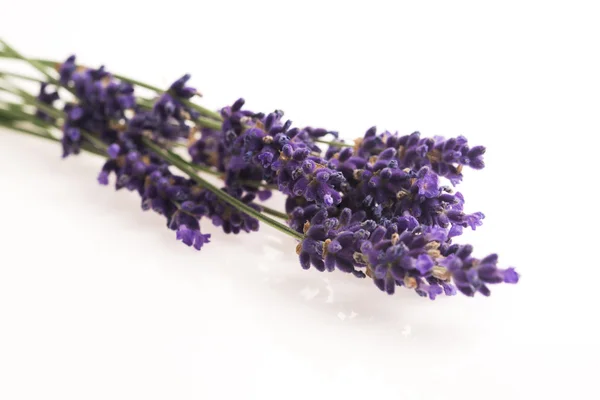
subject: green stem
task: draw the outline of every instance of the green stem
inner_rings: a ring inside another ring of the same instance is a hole
[[[144,144],[157,154],[159,157],[173,165],[183,172],[200,185],[215,194],[218,198],[239,210],[280,231],[287,234],[292,237],[299,240],[303,240],[303,235],[263,214],[246,204],[216,187],[201,177],[175,154],[170,151],[164,149],[157,145],[147,138],[143,138]]]
[[[22,110],[22,105],[6,102],[8,103],[3,103],[8,109],[0,108],[0,116],[8,119],[17,120],[25,120],[41,128],[47,128],[48,124],[33,115],[27,113]]]
[[[36,60],[29,59],[24,56],[5,42],[4,40],[0,39],[0,43],[4,46],[5,51],[9,56],[11,55],[15,58],[19,59],[26,62],[32,66],[44,75],[50,82],[55,83],[57,82],[56,78],[49,74],[45,65]]]
[[[195,164],[186,160],[179,155],[173,152],[173,157],[178,157],[180,161],[187,164],[187,165],[195,170],[207,173],[217,177],[223,180],[225,180],[223,173],[206,166]],[[277,186],[275,185],[262,184],[262,182],[240,180],[239,182],[243,185],[249,186],[257,188],[261,188],[273,190],[277,190]]]
[[[334,141],[327,141],[319,139],[315,139],[314,142],[324,144],[331,146],[340,147],[354,147],[354,145],[349,143]]]
[[[15,127],[12,123],[17,121],[16,117],[21,117],[21,120],[28,122],[34,122],[36,117],[21,110],[18,112],[11,112],[0,109],[0,117],[4,117],[8,121],[10,121],[10,126]],[[106,145],[100,139],[96,138],[93,134],[82,129],[80,129],[81,133],[92,145],[94,147],[100,151],[97,153],[106,157]],[[265,206],[259,205],[265,213],[287,220],[288,215]],[[184,165],[188,169],[196,167],[183,159],[178,155],[169,151],[168,150],[169,155],[180,165]],[[64,117],[63,113],[53,108],[46,105],[44,105],[43,111],[56,118],[60,118]],[[14,88],[15,91],[20,92],[27,99],[34,105],[38,106],[43,104],[32,96],[18,88]],[[228,197],[229,197],[260,215],[257,211],[227,194],[214,186],[210,185],[215,190],[207,189],[214,192],[219,196],[219,194],[214,191],[217,191]],[[18,105],[11,103],[5,103],[10,106],[18,106]],[[249,214],[260,220],[263,220],[250,213]],[[295,232],[286,226],[282,225],[290,231]],[[46,138],[50,138],[58,140],[51,136],[49,137],[43,136]],[[197,176],[200,179],[204,182],[208,182]],[[271,220],[276,224],[280,224],[278,222]],[[177,164],[172,164],[177,166],[181,169]],[[268,221],[264,223],[270,224]],[[223,199],[224,201],[228,202],[227,200]]]
[[[0,126],[13,130],[23,133],[55,142],[59,142],[59,140],[53,136],[39,132],[36,132],[32,130],[17,126],[11,121],[9,122],[0,120]]]
[[[244,212],[273,227],[285,233],[293,232],[295,234],[299,234],[286,226],[263,215],[258,211],[228,194],[220,189],[214,186],[196,174],[194,170],[190,168],[189,164],[176,154],[168,150],[164,150],[148,138],[144,138],[144,144],[154,151],[157,155],[173,165],[188,175],[199,184],[215,194],[221,199],[239,210]],[[101,149],[102,151],[106,151],[107,146],[100,140],[90,133],[81,129],[82,136],[92,143],[94,147]],[[287,219],[287,215],[283,214],[269,208],[269,213],[277,213],[277,216]]]
[[[283,219],[287,221],[289,219],[289,215],[287,214],[263,205],[259,205],[262,209],[264,213]]]
[[[0,86],[0,91],[5,91],[19,96],[23,99],[26,104],[35,106],[40,110],[55,118],[64,118],[63,112],[62,112],[46,104],[39,101],[36,97],[21,89],[11,84],[10,87],[4,87]]]
[[[45,139],[55,143],[60,143],[60,139],[57,138],[46,132],[37,132],[17,125],[14,123],[20,121],[16,121],[6,122],[0,121],[0,126],[13,130],[18,132]],[[106,158],[108,156],[97,149],[85,143],[81,145],[81,149],[87,152]]]
[[[0,39],[0,43],[4,44],[5,50],[0,53],[0,57],[20,59],[29,63],[39,70],[55,84],[57,80],[47,73],[46,68],[53,68],[61,64],[60,62],[42,59],[28,59],[17,53],[15,49],[9,46],[7,43]],[[199,105],[186,100],[181,101],[186,105],[194,109],[204,116],[217,121],[222,121],[223,119],[219,113],[211,110]],[[125,82],[154,91],[159,95],[165,93],[165,91],[155,86],[124,76],[116,74],[113,74],[114,77]]]
[[[194,109],[204,116],[199,117],[195,122],[204,127],[217,130],[221,130],[221,124],[223,117],[218,113],[186,100],[181,99],[182,103],[189,107]],[[57,61],[41,59],[27,59],[19,55],[17,56],[13,54],[14,50],[6,45],[6,43],[0,40],[5,46],[8,51],[0,52],[0,57],[17,58],[30,63],[36,62],[38,66],[49,67],[51,68],[61,64]],[[127,82],[133,85],[145,88],[153,91],[160,95],[166,92],[155,86],[130,78],[117,74],[113,74],[114,77],[122,81]],[[315,142],[331,146],[342,147],[353,147],[353,144],[336,141],[328,141],[315,138]],[[39,80],[18,74],[8,73],[3,74],[31,81],[39,81]],[[139,98],[142,106],[147,108],[151,108],[150,100]],[[57,81],[51,77],[53,82]]]
[[[210,117],[199,116],[195,122],[202,127],[218,130],[222,129],[221,128],[221,122],[217,121]],[[40,79],[16,73],[10,72],[0,72],[0,77],[12,77],[28,81],[42,83],[46,81]],[[153,105],[152,100],[143,98],[141,97],[137,97],[137,101],[139,105],[146,109],[152,109]],[[186,100],[182,101],[187,105],[193,108],[196,106],[194,104]],[[117,78],[128,82],[131,80],[126,80],[121,77],[114,75]],[[160,89],[156,88],[160,93]],[[56,83],[55,79],[53,83]],[[32,60],[26,61],[28,62]]]
[[[0,126],[22,133],[36,137],[45,139],[55,143],[60,143],[59,139],[47,133],[37,132],[33,130],[22,127],[15,124],[16,120],[7,121],[0,119]],[[286,214],[262,205],[259,205],[264,213],[283,219],[287,219],[288,215]],[[98,146],[91,147],[84,144],[82,146],[82,150],[95,154],[104,158],[108,157],[106,153],[96,148]],[[81,133],[89,140],[96,140],[91,134],[87,132]],[[98,145],[103,144],[100,149],[104,150],[105,147],[103,143],[94,142]]]
[[[201,126],[207,128],[217,130],[221,130],[222,128],[222,123],[220,122],[215,121],[209,118],[203,117],[199,117],[195,122]]]
[[[56,118],[61,118],[65,116],[61,112],[46,104],[39,102],[37,98],[25,91],[13,85],[9,84],[10,88],[7,88],[0,86],[0,89],[17,95],[23,98],[28,104],[33,105],[52,116]],[[214,171],[208,167],[194,164],[184,160],[187,163],[193,168],[217,176],[221,175],[218,171]],[[250,186],[259,187],[263,187],[267,189],[276,189],[276,187],[272,185],[263,185],[259,183],[248,181],[243,181],[240,183]],[[16,74],[0,72],[0,77],[3,75],[10,76],[14,76]],[[213,121],[200,117],[201,121],[207,121],[207,124],[215,123]],[[21,76],[19,76],[20,78],[38,81],[38,79]],[[175,143],[181,146],[186,147],[183,143]],[[37,123],[36,120],[32,120],[33,123]]]
[[[0,71],[0,77],[12,77],[23,80],[40,83],[46,82],[43,80],[25,75],[20,74],[6,71]]]
[[[144,139],[146,145],[153,149],[167,161],[169,161],[183,172],[187,174],[198,183],[215,194],[222,200],[264,223],[273,227],[297,239],[302,240],[303,236],[294,230],[262,214],[246,204],[231,196],[197,175],[190,165],[174,153],[169,150],[165,150],[157,146],[148,139]],[[6,52],[23,61],[27,62],[42,73],[53,83],[58,82],[46,71],[46,66],[37,60],[31,60],[25,57],[18,52],[1,39],[0,42],[4,47]],[[43,111],[58,118],[62,117],[62,113],[38,101],[35,97],[24,91],[14,86],[14,90],[22,97],[35,104]],[[86,131],[81,130],[82,134],[95,146],[104,150],[104,143]],[[278,217],[285,215],[278,213]],[[217,124],[219,130],[221,124]]]

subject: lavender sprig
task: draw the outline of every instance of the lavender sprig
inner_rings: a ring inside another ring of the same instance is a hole
[[[465,138],[422,138],[418,132],[402,136],[385,131],[378,135],[373,127],[351,147],[343,142],[326,142],[331,145],[323,152],[319,145],[326,134],[337,138],[337,133],[322,128],[292,127],[291,121],[283,119],[283,112],[257,113],[241,109],[244,103],[242,99],[216,113],[208,113],[189,101],[198,91],[187,86],[188,74],[176,82],[152,104],[134,95],[134,86],[145,86],[131,79],[127,82],[103,70],[77,67],[74,57],[59,65],[59,80],[46,71],[48,61],[31,61],[4,43],[3,55],[29,62],[47,77],[48,83],[67,88],[77,101],[68,101],[63,112],[55,112],[53,103],[57,96],[44,84],[38,98],[18,89],[12,90],[27,102],[39,106],[35,117],[12,107],[0,114],[0,124],[30,132],[19,126],[18,120],[35,120],[37,124],[62,122],[64,155],[76,154],[80,148],[104,152],[109,156],[98,179],[105,185],[113,172],[117,177],[116,188],[137,191],[142,198],[142,207],[166,215],[169,228],[177,231],[176,238],[199,250],[211,237],[201,232],[198,221],[205,217],[228,233],[256,231],[261,221],[298,240],[297,253],[302,267],[328,271],[339,270],[361,278],[370,278],[378,288],[390,294],[399,286],[415,290],[417,294],[433,299],[443,293],[451,295],[458,291],[470,296],[478,293],[489,295],[489,284],[518,282],[518,275],[513,268],[500,269],[495,254],[480,259],[471,256],[472,246],[452,243],[465,227],[477,228],[482,223],[483,213],[464,213],[464,196],[443,184],[444,179],[455,186],[462,180],[462,167],[483,168],[483,146],[470,147]],[[287,227],[268,217],[253,202],[254,198],[266,199],[271,193],[259,187],[274,184],[286,197]],[[197,174],[197,170],[223,173],[225,185],[221,190]],[[188,145],[192,161],[187,161],[169,149],[175,144]],[[175,166],[189,178],[173,175],[168,166]]]

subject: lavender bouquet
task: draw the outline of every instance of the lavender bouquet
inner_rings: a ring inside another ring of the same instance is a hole
[[[265,113],[246,110],[242,98],[216,112],[189,101],[201,94],[187,84],[191,76],[184,75],[165,90],[111,73],[101,67],[96,69],[78,65],[73,55],[63,62],[29,59],[1,40],[0,56],[29,64],[44,76],[40,79],[10,72],[0,72],[0,126],[61,144],[63,158],[83,152],[92,153],[107,159],[96,179],[104,186],[113,180],[116,189],[137,192],[141,199],[141,209],[163,215],[179,241],[198,250],[210,243],[211,234],[201,231],[200,221],[206,221],[228,233],[255,232],[264,223],[297,240],[296,252],[301,268],[330,272],[338,270],[358,278],[371,280],[379,290],[392,295],[398,286],[414,290],[418,295],[432,299],[441,294],[490,295],[488,284],[516,283],[520,277],[513,268],[499,269],[497,254],[475,258],[472,245],[452,243],[466,228],[477,229],[485,215],[464,212],[464,196],[452,188],[461,182],[463,168],[483,169],[484,146],[470,146],[465,138],[422,137],[418,131],[404,136],[387,131],[378,132],[374,126],[352,143],[339,140],[337,132],[322,128],[294,127],[281,110]],[[284,211],[273,210],[261,204],[277,190],[286,196]],[[36,96],[17,84],[26,81],[38,82],[40,89]],[[204,178],[210,175],[220,178],[223,184],[219,188]],[[149,97],[136,96],[136,87],[155,93]]]

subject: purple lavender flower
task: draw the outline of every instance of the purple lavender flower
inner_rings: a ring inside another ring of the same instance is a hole
[[[300,193],[311,201],[315,200],[319,203],[329,205],[338,204],[341,200],[339,189],[344,179],[342,174],[332,170],[323,170],[327,161],[310,153],[320,151],[314,142],[315,138],[334,133],[323,129],[307,127],[302,129],[291,128],[291,120],[283,121],[283,112],[277,110],[268,114],[251,112],[243,109],[244,99],[238,99],[233,105],[222,109],[223,122],[221,131],[209,130],[202,130],[201,136],[190,148],[189,152],[195,162],[215,166],[226,175],[227,187],[234,187],[242,182],[253,182],[255,185],[241,185],[248,191],[264,182],[271,184],[276,183],[285,194]]]
[[[41,84],[39,93],[37,97],[37,100],[46,105],[53,106],[54,102],[59,99],[59,95],[56,90],[50,91],[47,83],[43,82]],[[43,111],[37,108],[35,116],[43,121],[53,123],[55,119],[53,118]]]
[[[177,239],[189,246],[193,246],[197,251],[201,249],[205,243],[209,243],[211,235],[209,234],[203,234],[198,230],[191,229],[184,225],[180,225],[177,231]]]
[[[492,254],[480,260],[470,256],[473,249],[471,245],[468,245],[454,247],[451,251],[444,259],[440,261],[440,265],[446,268],[451,274],[454,282],[459,291],[468,296],[472,296],[477,292],[486,296],[490,296],[490,291],[486,284],[509,283],[517,283],[520,277],[513,268],[501,269],[497,267],[498,255]]]
[[[220,131],[208,128],[203,128],[199,131],[200,135],[200,138],[192,143],[188,148],[188,151],[193,163],[209,167],[216,167],[218,171],[225,173],[226,169],[224,134]]]
[[[286,211],[289,216],[288,225],[299,233],[303,233],[304,224],[311,221],[312,219],[323,207],[317,205],[312,202],[308,203],[303,197],[295,197],[289,196],[286,200]]]
[[[221,200],[213,193],[205,190],[204,190],[202,191],[192,192],[192,200],[205,205],[208,211],[207,216],[215,226],[220,226],[225,233],[230,233],[237,234],[241,232],[251,232],[258,231],[259,227],[258,220],[238,210]],[[225,192],[260,212],[260,207],[253,203],[256,194],[250,193],[246,193],[240,188],[222,188]]]
[[[123,121],[127,122],[126,111],[137,107],[132,85],[114,80],[110,74],[102,67],[95,69],[80,69],[75,66],[75,57],[71,56],[66,62],[62,64],[59,71],[61,84],[71,88],[77,99],[77,104],[70,103],[66,105],[64,109],[66,116],[65,123],[63,127],[63,156],[65,157],[71,154],[77,154],[82,144],[86,142],[86,138],[82,138],[81,131],[93,132],[98,135],[101,140],[108,144],[112,144],[117,140],[119,126],[123,125]]]
[[[344,272],[351,273],[360,278],[366,277],[365,272],[360,270],[365,266],[354,257],[360,250],[361,245],[371,234],[374,229],[375,225],[374,221],[369,220],[365,221],[365,212],[352,213],[350,209],[346,208],[340,214],[333,232],[335,235],[325,243],[326,248],[325,261],[326,268],[331,271],[336,268]]]
[[[388,222],[385,226],[378,227],[370,240],[361,244],[361,251],[369,269],[369,274],[378,288],[390,294],[394,294],[396,286],[404,286],[410,289],[415,289],[419,295],[426,295],[433,299],[444,290],[435,271],[435,260],[439,253],[439,246],[446,241],[446,232],[442,229],[433,229],[419,225],[415,219],[410,217],[401,217]]]
[[[308,269],[311,265],[321,271],[338,269],[343,272],[352,273],[358,277],[365,277],[365,273],[355,267],[354,253],[358,251],[362,242],[368,238],[370,233],[377,225],[372,221],[364,221],[365,213],[361,212],[355,214],[349,209],[343,209],[338,218],[329,218],[327,210],[323,208],[317,209],[313,207],[302,214],[306,215],[314,213],[310,221],[305,222],[303,229],[305,237],[297,249],[302,267]],[[291,217],[295,218],[302,208],[298,208]]]
[[[336,149],[335,153],[331,154],[327,154],[325,158],[328,160],[328,167],[342,173],[347,182],[356,185],[358,182],[355,172],[364,169],[368,162],[365,158],[354,155],[354,149],[346,147],[348,148]]]
[[[470,148],[466,139],[462,136],[455,138],[446,139],[442,137],[428,138],[421,138],[420,133],[416,132],[409,135],[400,136],[386,131],[377,136],[375,126],[367,131],[362,139],[356,142],[357,155],[366,159],[378,155],[386,149],[393,148],[398,151],[397,160],[401,169],[407,168],[418,170],[425,166],[430,167],[437,174],[448,179],[454,184],[458,184],[462,179],[462,166],[468,166],[475,169],[480,169],[484,168],[483,155],[486,149],[482,146],[477,146]]]
[[[417,175],[417,180],[418,194],[426,198],[433,198],[439,195],[438,180],[438,175],[433,172],[427,168],[422,168]]]
[[[211,235],[201,233],[199,224],[197,218],[181,210],[177,210],[170,219],[169,226],[171,229],[176,230],[176,239],[181,241],[188,246],[193,246],[196,250],[200,250],[205,244],[210,242]]]
[[[67,120],[63,126],[63,136],[61,140],[62,147],[63,151],[62,157],[65,158],[69,155],[74,154],[79,154],[82,141],[80,128],[73,124],[72,121]]]
[[[309,157],[310,152],[306,147],[295,148],[290,144],[286,144],[283,148],[278,160],[274,162],[271,167],[276,173],[279,190],[286,195],[291,195],[303,197],[309,202],[314,201],[318,204],[326,206],[338,205],[342,199],[339,190],[342,184],[345,180],[342,174],[326,167],[322,160],[317,157]]]
[[[194,88],[186,86],[187,81],[191,78],[191,74],[186,74],[177,80],[170,86],[169,90],[174,96],[185,99],[189,99],[194,96],[198,94],[198,91]]]
[[[119,147],[118,143],[113,143],[108,147],[107,152],[110,158],[115,159],[118,157],[120,150],[120,145]]]
[[[175,141],[178,139],[186,139],[189,137],[191,130],[187,122],[195,119],[199,116],[198,112],[193,110],[182,103],[179,98],[175,97],[168,93],[163,93],[155,103],[152,113],[146,113],[146,119],[147,123],[151,123],[151,131],[155,132],[154,140],[167,141]],[[177,90],[182,91],[187,89],[194,90],[189,88],[182,87]]]
[[[327,210],[311,207],[312,219],[304,225],[305,238],[297,248],[301,266],[307,270],[311,265],[321,271],[332,271],[336,269],[361,277],[370,276],[380,290],[393,294],[397,285],[413,289],[417,294],[434,299],[441,294],[452,295],[457,293],[451,279],[462,293],[473,295],[477,290],[486,295],[490,293],[484,283],[516,283],[518,276],[512,268],[501,270],[496,267],[497,256],[489,256],[480,261],[470,258],[471,246],[458,247],[451,244],[451,238],[448,230],[440,227],[420,225],[414,217],[399,217],[386,221],[384,225],[377,225],[374,221],[364,220],[365,213],[354,213],[349,209],[344,209],[338,218],[328,218]],[[304,210],[300,206],[292,214],[292,218],[299,218],[298,213],[304,215]]]
[[[59,70],[60,80],[60,84],[67,85],[76,69],[77,68],[75,63],[76,59],[75,55],[70,55],[64,63],[60,65]]]

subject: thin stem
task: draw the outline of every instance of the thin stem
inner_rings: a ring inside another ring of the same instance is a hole
[[[221,130],[222,128],[222,123],[220,122],[215,121],[209,118],[201,117],[199,117],[195,122],[201,126],[207,128],[217,130]]]
[[[205,117],[201,116],[194,121],[200,126],[211,129],[218,130],[222,129],[222,123],[223,119],[220,114],[213,112],[186,100],[180,99],[187,106],[195,109],[203,114],[208,115]],[[119,75],[113,74],[114,77],[123,81],[152,90],[159,94],[165,93],[160,88],[129,78]],[[44,81],[32,77],[10,72],[0,72],[0,76],[10,76],[25,80],[42,83]],[[353,147],[353,144],[336,141],[328,141],[320,139],[315,139],[314,142],[337,147]],[[150,109],[152,106],[151,100],[138,97],[138,102],[142,107]],[[47,60],[37,59],[36,61],[45,66],[50,67],[57,65],[57,62]],[[11,55],[6,53],[0,52],[0,57],[11,57]]]
[[[174,153],[172,154],[179,159],[195,170],[207,173],[217,177],[225,181],[225,177],[223,173],[210,167],[197,164],[186,160],[178,154]],[[278,186],[265,184],[261,182],[241,180],[238,182],[246,186],[250,186],[256,188],[261,188],[265,189],[276,190]],[[183,147],[187,148],[187,146],[182,144],[176,143]]]
[[[59,139],[49,134],[40,132],[36,132],[30,129],[18,126],[11,122],[4,122],[0,119],[0,126],[5,128],[36,137],[48,140],[54,143],[60,143]],[[262,210],[265,214],[269,214],[276,217],[284,219],[288,218],[287,214],[278,211],[262,205],[258,205],[262,208]],[[104,153],[84,144],[81,149],[85,151],[105,158],[108,155]],[[89,135],[87,132],[83,134],[87,139]]]
[[[51,135],[38,132],[18,126],[13,123],[9,122],[4,122],[0,119],[0,126],[13,130],[30,135],[48,140],[52,141],[53,142],[60,142],[60,140]]]
[[[195,122],[202,127],[216,130],[220,130],[222,118],[219,114],[209,111],[186,100],[180,100],[186,105],[193,108],[204,114],[212,114],[207,117],[199,116]],[[16,78],[33,82],[43,83],[44,80],[16,73],[8,72],[0,72],[0,77],[4,76]],[[140,82],[127,78],[118,75],[114,75],[117,79],[144,87],[147,87],[155,91],[160,94],[163,93],[160,89],[149,85],[140,85]],[[147,109],[152,109],[153,105],[152,100],[139,97],[137,97],[137,101],[140,106]],[[43,67],[52,63],[47,60],[37,60]],[[22,57],[15,57],[28,62],[37,61],[35,60],[29,60]],[[57,82],[54,78],[50,78],[52,82],[56,84]],[[220,118],[215,122],[215,116]],[[71,90],[61,85],[71,92]],[[4,55],[5,54],[0,53],[0,56]]]
[[[287,214],[263,205],[259,205],[264,213],[283,219],[287,221],[289,219],[289,215]]]
[[[43,105],[43,111],[56,118],[64,118],[64,113],[40,102],[31,95],[13,86],[15,91],[23,96],[25,101],[37,106]],[[80,129],[82,135],[96,148],[100,151],[100,154],[105,156],[107,146],[100,139],[96,138],[93,134],[82,129]],[[12,113],[0,109],[0,116],[11,117],[19,117],[28,122],[34,122],[36,117],[21,110]],[[287,214],[278,211],[262,205],[257,204],[266,214],[270,214],[276,217],[284,219],[288,218]],[[188,168],[195,168],[196,166],[189,163],[178,155],[169,151],[169,155],[180,165],[184,165]],[[211,185],[214,190],[220,192],[234,200],[238,201],[219,189]],[[244,203],[237,201],[241,204],[260,215],[261,214]],[[6,103],[10,105],[19,106],[13,103]],[[285,226],[284,227],[290,231],[295,232]],[[10,119],[11,122],[16,121],[16,119]],[[257,219],[262,220],[254,215]],[[278,224],[275,220],[273,223]],[[198,178],[205,182],[202,178]],[[268,221],[264,223],[270,224]],[[216,193],[218,197],[220,194]],[[10,126],[14,125],[11,123]],[[223,200],[227,202],[224,198]]]
[[[5,42],[4,40],[0,39],[0,44],[4,45],[5,53],[11,55],[15,58],[19,59],[26,62],[32,66],[44,75],[47,79],[53,83],[57,82],[56,81],[55,77],[48,73],[47,69],[45,65],[36,60],[29,59],[24,56]]]
[[[27,59],[18,53],[4,41],[0,39],[0,41],[5,47],[4,51],[0,53],[0,57],[11,58],[16,58],[28,62],[42,72],[46,76],[52,80],[53,84],[56,80],[48,74],[40,69],[44,67],[55,68],[63,63],[44,59]],[[219,121],[223,120],[222,116],[216,112],[199,105],[186,100],[182,100],[183,103],[209,118]],[[124,76],[116,74],[113,74],[114,77],[125,82],[154,91],[159,95],[165,93],[165,91],[155,86]]]
[[[189,164],[170,150],[162,150],[149,140],[145,139],[146,145],[159,151],[168,162],[170,157],[171,162],[194,180],[212,192],[224,201],[265,223],[289,235],[298,239],[303,239],[302,235],[285,225],[281,224],[274,220],[262,214],[251,207],[217,188],[199,176],[191,169]],[[48,78],[48,80],[54,83],[59,82],[47,72],[45,63],[38,60],[31,60],[22,55],[0,38],[0,43],[4,46],[5,50],[4,52],[30,64]],[[63,113],[38,101],[35,97],[24,91],[14,86],[14,90],[22,97],[35,104],[42,110],[53,116],[60,118]],[[102,146],[99,148],[104,149],[104,144],[98,139],[84,130],[80,130],[82,134],[95,146]],[[212,122],[207,118],[199,117],[200,123],[211,124]],[[206,111],[201,107],[197,106],[192,103],[187,102],[190,106],[194,106],[199,112]],[[221,129],[221,123],[213,124],[214,129]],[[276,212],[281,218],[283,214],[280,214],[274,210],[268,209],[271,213]],[[221,116],[217,114],[216,115],[222,120]]]
[[[25,120],[41,128],[47,128],[48,124],[35,116],[27,113],[22,110],[22,105],[6,102],[8,103],[2,103],[7,106],[8,109],[0,108],[0,116],[12,120]]]
[[[27,92],[11,84],[11,88],[5,88],[0,86],[0,89],[20,96],[27,104],[35,106],[42,111],[55,118],[64,118],[64,113],[48,105],[41,102],[35,97]],[[213,170],[208,167],[203,166],[191,163],[192,162],[187,161],[180,157],[181,161],[186,163],[191,167],[197,170],[211,174],[222,178],[221,173]],[[259,183],[248,181],[242,181],[241,183],[245,185],[259,187],[263,187],[268,189],[272,189],[275,187],[268,185],[262,185]],[[37,124],[40,120],[30,115],[31,123]]]
[[[147,138],[143,138],[144,144],[156,153],[162,159],[170,163],[189,176],[193,180],[203,187],[215,194],[218,198],[239,210],[280,231],[287,234],[292,237],[299,240],[303,240],[303,235],[263,214],[246,204],[216,187],[201,177],[175,154],[160,147]]]
[[[16,131],[30,135],[48,140],[55,143],[60,143],[60,139],[57,138],[48,133],[36,132],[30,129],[29,129],[15,125],[15,123],[20,121],[2,122],[0,119],[0,126]],[[83,143],[81,149],[87,152],[106,158],[108,156],[90,145]]]
[[[325,144],[330,146],[341,147],[354,147],[354,145],[349,143],[334,141],[327,141],[319,139],[318,139],[313,140],[317,143]]]
[[[17,73],[10,72],[6,71],[2,72],[0,72],[0,77],[13,77],[15,78],[33,82],[42,83],[46,81],[40,79]]]
[[[0,90],[20,96],[26,104],[33,105],[37,107],[40,110],[55,118],[64,118],[63,112],[62,112],[46,104],[39,101],[36,97],[21,89],[13,85],[8,85],[11,87],[4,87],[0,86]]]
[[[219,121],[223,121],[223,117],[217,112],[207,109],[198,105],[187,100],[182,100],[184,104],[207,116],[209,118],[215,119],[215,120]]]
[[[195,122],[199,125],[206,128],[218,130],[222,128],[221,123],[224,119],[219,113],[212,111],[194,103],[184,99],[179,100],[187,106],[194,109],[204,115],[199,117]],[[41,59],[28,59],[16,53],[13,48],[9,47],[4,41],[0,40],[5,46],[8,51],[0,52],[0,57],[15,58],[22,60],[31,64],[36,63],[37,65],[36,69],[40,70],[53,83],[57,83],[57,81],[40,68],[44,66],[54,68],[61,63],[56,61]],[[125,82],[154,91],[159,95],[165,93],[165,91],[155,86],[130,78],[117,74],[113,74],[114,77]],[[328,141],[320,139],[314,139],[315,142],[331,146],[342,147],[353,147],[353,144],[336,141]],[[41,80],[16,73],[6,72],[1,72],[0,76],[4,75],[35,82],[44,82]],[[138,97],[138,103],[143,107],[148,109],[152,108],[152,100]]]

